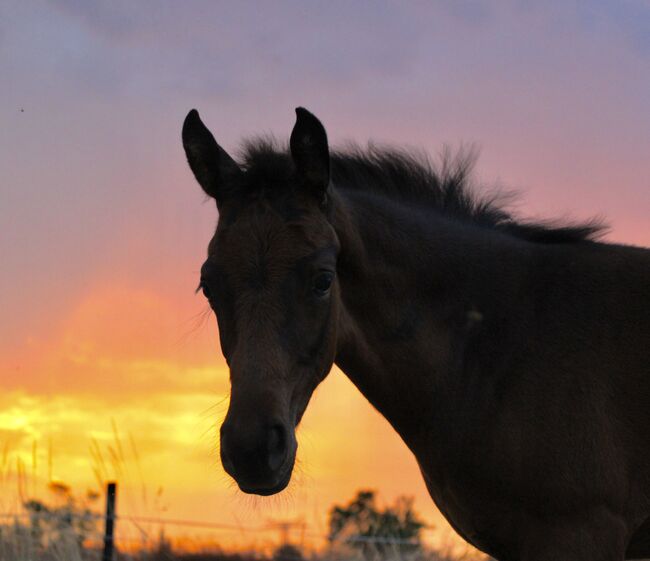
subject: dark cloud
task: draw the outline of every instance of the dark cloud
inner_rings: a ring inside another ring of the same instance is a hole
[[[650,3],[646,0],[625,0],[621,2],[614,2],[605,0],[585,1],[579,2],[579,19],[589,26],[593,26],[597,32],[606,32],[613,28],[619,33],[626,38],[630,47],[640,54],[646,57],[650,56]]]
[[[239,95],[252,90],[258,96],[260,88],[280,88],[306,81],[330,84],[358,79],[360,75],[382,77],[403,75],[416,61],[418,37],[431,30],[431,25],[393,4],[347,3],[342,2],[306,4],[300,2],[274,3],[156,3],[155,8],[148,3],[106,2],[87,3],[77,0],[52,0],[51,5],[60,16],[75,24],[76,32],[83,44],[80,50],[95,64],[79,62],[82,74],[103,84],[104,70],[119,62],[119,72],[110,74],[109,81],[160,86],[202,91],[217,96]]]
[[[459,20],[463,23],[472,26],[485,24],[492,15],[493,11],[491,7],[493,3],[483,0],[448,0],[439,3],[442,9],[455,18]]]

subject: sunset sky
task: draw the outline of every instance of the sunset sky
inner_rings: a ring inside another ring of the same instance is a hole
[[[650,246],[650,2],[644,0],[549,2],[450,0],[446,2],[157,2],[58,0],[4,0],[0,5],[0,445],[12,457],[0,483],[13,489],[18,456],[42,493],[50,475],[80,491],[96,484],[92,445],[103,451],[107,475],[126,483],[120,512],[253,526],[275,519],[303,516],[314,532],[325,532],[327,508],[363,487],[377,488],[386,502],[401,494],[416,496],[416,508],[430,522],[443,526],[426,493],[413,458],[387,424],[336,370],[316,392],[299,433],[299,471],[286,497],[252,501],[235,491],[218,462],[216,427],[227,406],[228,374],[218,346],[216,323],[201,295],[194,295],[207,245],[217,221],[216,207],[203,194],[188,170],[180,139],[181,124],[189,108],[196,107],[221,144],[233,154],[244,136],[270,132],[286,139],[294,122],[294,106],[304,105],[322,119],[332,143],[374,140],[423,147],[435,156],[445,144],[475,143],[481,149],[477,178],[523,192],[517,212],[533,217],[606,217],[611,226],[608,240]],[[113,424],[124,446],[125,466],[111,465],[109,446],[116,448]],[[4,491],[0,512],[15,507]],[[148,492],[146,502],[138,490],[143,479]],[[131,437],[140,460],[139,468],[131,448]]]

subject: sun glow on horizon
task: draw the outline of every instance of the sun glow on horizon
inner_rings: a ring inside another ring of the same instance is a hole
[[[75,491],[102,491],[102,482],[114,479],[120,483],[120,509],[124,515],[163,516],[216,523],[230,523],[234,516],[243,527],[264,525],[269,517],[302,517],[317,535],[325,535],[327,511],[332,503],[348,500],[358,488],[377,488],[387,502],[400,494],[416,495],[416,507],[431,521],[439,518],[428,498],[414,459],[387,422],[376,413],[352,385],[336,368],[316,392],[298,431],[299,450],[297,465],[290,488],[279,497],[253,500],[241,494],[222,469],[218,454],[218,428],[228,406],[228,371],[218,351],[214,316],[209,319],[209,325],[184,338],[181,318],[204,306],[200,299],[194,297],[188,312],[180,313],[176,307],[187,305],[188,296],[175,301],[145,289],[106,281],[82,294],[49,340],[27,342],[21,353],[3,357],[3,363],[21,374],[2,380],[10,389],[0,396],[0,432],[9,456],[5,486],[20,478],[16,464],[28,474],[27,490],[43,492],[50,481],[63,481]],[[182,535],[186,528],[169,528],[170,535]],[[235,544],[242,536],[220,537]],[[169,342],[181,338],[182,344],[175,346]]]

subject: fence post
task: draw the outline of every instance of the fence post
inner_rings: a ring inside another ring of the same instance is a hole
[[[116,510],[115,506],[116,500],[116,482],[110,482],[107,484],[106,495],[106,512],[105,519],[104,548],[102,561],[113,561],[114,541],[114,524],[116,516]]]

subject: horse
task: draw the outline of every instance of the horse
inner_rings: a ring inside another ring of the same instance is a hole
[[[267,137],[246,142],[238,162],[219,145],[194,109],[186,116],[181,135],[188,164],[204,192],[216,201],[219,219],[201,268],[200,287],[216,315],[221,349],[230,370],[231,394],[227,414],[220,430],[222,465],[244,493],[270,495],[282,491],[290,480],[297,449],[295,432],[314,390],[335,363],[394,428],[415,457],[433,501],[459,535],[480,550],[502,561],[613,561],[650,555],[650,249],[602,242],[602,222],[567,223],[522,220],[499,197],[476,189],[470,175],[472,160],[462,154],[440,166],[416,151],[375,145],[330,150],[324,125],[308,110],[298,107],[288,146]]]

